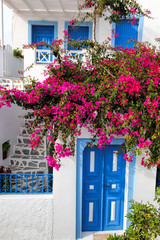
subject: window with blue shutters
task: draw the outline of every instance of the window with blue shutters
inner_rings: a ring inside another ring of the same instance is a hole
[[[113,25],[113,29],[115,29],[115,32],[118,33],[118,37],[112,37],[112,45],[116,46],[120,46],[125,47],[132,48],[135,43],[132,41],[129,40],[134,39],[136,41],[140,40],[138,39],[139,23],[139,19],[137,19],[134,25],[131,24],[131,20],[127,19],[124,20],[120,20],[119,23],[120,24]],[[113,43],[114,41],[114,45]]]
[[[89,26],[85,26],[75,27],[69,26],[68,29],[68,34],[72,42],[73,39],[73,41],[86,40],[89,38]],[[77,48],[79,47],[73,48],[75,47],[73,47],[68,43],[67,49],[70,50],[81,50]]]
[[[43,41],[49,44],[51,44],[54,39],[54,26],[52,25],[32,25],[32,43],[38,43],[39,41]],[[46,48],[45,46],[39,46],[39,49]]]
[[[28,21],[28,43],[37,43],[43,41],[49,44],[50,46],[53,41],[53,40],[57,38],[57,22],[53,21]],[[36,51],[36,63],[41,64],[45,64],[52,63],[54,59],[53,59],[54,57],[50,50],[45,46],[39,46],[37,50]]]
[[[54,25],[32,25],[32,43],[37,43],[43,41],[49,44],[50,46],[54,39]],[[37,50],[36,55],[36,62],[39,63],[44,64],[53,62],[53,54],[49,51],[43,51]],[[50,50],[44,45],[43,45],[38,46],[38,49],[46,49]]]
[[[67,22],[65,22],[65,29],[68,33],[69,37],[71,40],[72,41],[85,40],[89,39],[90,41],[92,38],[92,22],[86,23],[88,22],[79,23],[79,25],[77,26],[70,26],[70,24],[67,20]],[[65,49],[70,51],[72,55],[77,54],[76,52],[79,50],[83,50],[82,49],[78,49],[78,47],[74,47],[69,44],[67,40],[66,39],[65,48]]]

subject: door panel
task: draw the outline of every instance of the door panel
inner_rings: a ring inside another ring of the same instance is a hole
[[[106,203],[105,201],[104,210],[104,223],[103,230],[119,230],[120,220],[121,203],[121,202],[120,198],[116,197],[108,197]]]
[[[82,230],[85,231],[100,230],[102,223],[102,199],[101,197],[103,189],[102,186],[102,170],[103,158],[103,154],[101,150],[95,147],[93,148],[89,148],[87,147],[84,151],[83,173],[83,208],[82,213],[83,217]]]
[[[118,145],[114,145],[110,146],[106,146],[104,153],[104,201],[104,208],[103,212],[104,216],[103,223],[103,230],[114,230],[112,229],[118,230],[123,229],[123,214],[124,198],[125,176],[125,165],[126,161],[124,160],[123,153],[118,151],[120,151],[120,150]],[[113,213],[115,210],[115,216],[113,219]]]
[[[91,231],[114,230],[119,230],[123,229],[124,198],[125,178],[125,166],[126,162],[121,151],[118,155],[119,149],[119,145],[109,145],[102,149],[98,149],[98,147],[90,148],[89,147],[85,148],[83,156],[83,188],[82,211],[82,231]]]

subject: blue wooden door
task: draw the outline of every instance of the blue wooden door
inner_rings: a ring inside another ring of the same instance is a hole
[[[76,41],[81,40],[87,40],[89,37],[89,27],[87,26],[83,26],[75,27],[69,26],[68,29],[68,34],[72,40]],[[68,50],[78,50],[78,47],[75,48],[68,44]]]
[[[54,26],[52,25],[32,25],[32,43],[38,43],[40,41],[44,41],[49,44],[51,44],[54,39]],[[46,47],[39,46],[39,49],[44,48]]]
[[[113,145],[111,146],[106,146],[106,148],[101,150],[96,147],[92,148],[87,147],[84,151],[83,162],[83,182],[82,217],[82,231],[96,231],[115,230],[119,230],[123,229],[124,202],[125,176],[125,162],[122,151],[118,154],[119,149],[119,145]]]
[[[115,46],[119,46],[126,47],[126,44],[129,48],[133,47],[134,44],[135,43],[130,41],[128,44],[127,42],[131,39],[135,39],[137,42],[138,38],[138,28],[139,22],[137,19],[134,25],[131,24],[131,20],[125,19],[127,20],[121,20],[120,19],[119,24],[116,25],[116,33],[118,33],[118,37],[116,38],[115,39]]]

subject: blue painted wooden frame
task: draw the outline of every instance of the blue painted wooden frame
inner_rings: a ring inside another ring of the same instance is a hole
[[[139,20],[138,35],[138,39],[136,39],[140,42],[142,42],[143,29],[144,17],[142,16],[143,17],[135,16],[137,20],[138,19]],[[111,36],[111,46],[114,47],[115,47],[115,37],[113,36]],[[112,30],[115,29],[116,29],[116,23],[112,23]]]
[[[90,140],[91,139],[85,138],[81,139],[77,139],[77,153],[76,180],[76,239],[81,239],[82,225],[82,183],[83,163],[83,152],[87,144]],[[134,198],[135,178],[135,170],[136,158],[135,156],[132,163],[129,163],[129,174],[128,179],[129,177],[128,186],[128,201]],[[112,139],[111,145],[121,145],[124,141],[124,139],[122,138]],[[128,203],[127,209],[127,213],[130,206],[130,203]],[[129,225],[129,221],[127,221],[127,228]]]
[[[134,156],[133,161],[129,163],[129,170],[128,185],[128,198],[127,213],[131,212],[131,210],[129,209],[131,205],[131,203],[129,201],[134,199],[135,187],[135,179],[136,163],[136,156]],[[127,218],[127,228],[129,227],[130,223],[130,222]]]
[[[54,38],[56,39],[58,36],[58,22],[56,21],[35,21],[29,20],[28,23],[28,44],[31,44],[32,42],[32,25],[53,25],[54,27]]]
[[[89,28],[89,34],[88,39],[91,40],[92,38],[92,22],[87,23],[89,22],[84,22],[82,23],[78,23],[77,26],[88,26]],[[65,22],[65,28],[64,26],[66,32],[67,30],[68,32],[68,27],[70,24],[70,22],[68,21]],[[66,38],[65,43],[65,50],[67,50],[67,48],[68,42]]]

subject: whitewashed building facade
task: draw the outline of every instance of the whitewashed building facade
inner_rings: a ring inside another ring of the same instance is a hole
[[[39,240],[59,240],[92,239],[93,233],[122,233],[127,227],[129,223],[125,217],[128,211],[130,205],[127,201],[134,199],[138,201],[153,202],[155,192],[157,168],[148,170],[141,166],[139,157],[135,157],[133,163],[123,162],[123,166],[119,165],[119,157],[117,158],[116,152],[119,145],[123,142],[123,138],[120,137],[114,140],[108,148],[109,153],[94,149],[90,150],[85,147],[90,135],[83,130],[81,137],[77,139],[76,146],[76,156],[62,159],[62,166],[59,172],[53,171],[53,191],[48,194],[44,192],[28,194],[0,194],[0,203],[2,207],[0,218],[1,225],[0,234],[0,239],[7,240],[30,240],[34,239]],[[78,0],[0,0],[13,10],[12,23],[13,36],[12,34],[13,47],[22,49],[22,45],[39,40],[63,38],[63,30],[69,30],[69,22],[77,16],[77,10]],[[18,117],[25,115],[24,111],[16,106],[10,109],[4,108],[0,109],[0,165],[8,166],[10,163],[13,173],[49,174],[44,158],[43,151],[39,150],[38,156],[32,153],[28,146],[28,140],[30,133],[26,132],[24,124],[28,125],[28,121]],[[14,79],[18,79],[19,88],[23,88],[21,80],[19,79],[18,70],[23,70],[33,63],[36,63],[30,71],[25,73],[34,77],[39,80],[43,80],[43,69],[54,60],[50,56],[42,53],[49,50],[42,49],[34,50],[26,49],[23,51],[24,57],[24,64],[22,60],[13,59],[11,55],[6,62],[4,59],[6,49],[4,48],[2,39],[0,49],[0,57],[3,55],[0,65],[0,80],[2,85],[7,81],[11,86],[18,83]],[[149,1],[141,0],[140,2],[144,9],[149,9],[152,13],[153,19],[137,18],[136,24],[131,32],[138,41],[148,41],[154,44],[154,38],[159,37],[157,31],[160,27],[160,16],[159,14],[160,4],[158,0]],[[112,36],[112,29],[119,27],[114,24],[111,25],[100,17],[97,21],[97,26],[96,31],[97,41],[102,42],[108,37],[112,38],[111,43],[113,47],[116,43],[117,39]],[[93,36],[92,23],[82,23],[79,32],[78,38],[83,34],[91,40]],[[5,161],[3,160],[2,153],[2,144],[9,140],[11,146],[10,153]],[[100,200],[105,199],[100,205],[95,196],[89,195],[100,190]],[[100,169],[99,158],[100,160],[103,154],[106,169]],[[105,183],[100,185],[99,175],[107,175],[107,179]],[[8,61],[10,61],[14,69],[6,70]],[[17,153],[24,157],[19,162],[17,159]],[[107,154],[111,155],[110,166],[107,161]],[[41,56],[41,62],[37,62],[37,56]],[[123,20],[121,24],[126,24]],[[87,179],[91,176],[91,180]],[[12,157],[16,155],[15,159]],[[84,203],[86,207],[84,210]]]

